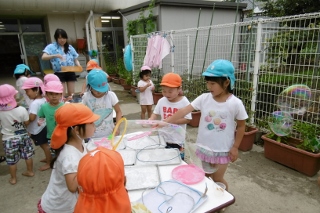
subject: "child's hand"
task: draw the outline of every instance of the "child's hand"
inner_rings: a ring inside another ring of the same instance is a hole
[[[231,158],[231,162],[235,162],[238,158],[238,148],[237,148],[233,146],[229,152],[229,157]]]
[[[147,85],[148,87],[151,86],[151,85],[150,81]]]
[[[37,123],[38,125],[39,126],[40,126],[45,122],[45,118],[39,118]]]

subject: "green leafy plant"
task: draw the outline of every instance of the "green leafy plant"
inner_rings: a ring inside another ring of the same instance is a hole
[[[152,77],[152,81],[153,81],[155,89],[154,92],[156,93],[160,93],[161,91],[161,85],[160,85],[163,75],[163,74],[162,70],[158,69],[153,69],[151,73]]]
[[[204,78],[200,77],[196,78],[188,78],[188,74],[184,74],[181,76],[183,81],[182,84],[183,94],[187,97],[190,102],[197,98],[199,96],[207,91],[206,82],[205,84]]]
[[[305,123],[307,122],[296,121],[293,127],[293,129],[297,132],[301,134],[302,143],[296,147],[311,152],[318,153],[320,150],[320,140],[316,134],[316,132],[320,133],[320,127],[313,124]]]
[[[110,75],[114,74],[117,75],[118,75],[117,62],[115,58],[107,49],[106,47],[103,52],[103,55],[106,68],[106,72]]]
[[[155,31],[156,31],[157,27],[156,23],[157,19],[153,14],[153,10],[155,6],[155,0],[151,0],[147,8],[141,8],[138,19],[128,21],[126,29],[128,33],[127,35],[129,40],[131,35],[135,35],[149,33]],[[147,11],[149,13],[147,17],[145,17],[145,11]]]

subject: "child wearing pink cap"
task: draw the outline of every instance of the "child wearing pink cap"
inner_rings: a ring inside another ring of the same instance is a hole
[[[63,91],[63,86],[61,82],[59,81],[51,81],[46,84],[44,88],[46,96],[48,102],[42,104],[40,110],[38,111],[38,115],[40,119],[40,121],[39,125],[41,125],[41,121],[46,120],[47,131],[47,135],[46,136],[49,144],[50,146],[51,136],[53,131],[56,126],[56,122],[54,116],[56,110],[63,105],[63,102],[61,102]],[[52,155],[55,153],[51,153]]]
[[[36,77],[30,77],[23,83],[22,87],[26,92],[31,101],[32,101],[29,108],[29,117],[30,123],[27,127],[27,129],[30,134],[30,136],[36,146],[40,146],[43,151],[45,155],[45,159],[41,161],[46,163],[45,165],[39,168],[40,172],[46,170],[50,168],[51,155],[50,151],[50,147],[48,143],[47,136],[47,132],[46,123],[42,122],[39,126],[38,124],[39,118],[37,115],[40,108],[46,101],[44,97],[45,93],[44,86],[42,80]]]
[[[1,130],[4,150],[6,155],[6,162],[9,167],[10,175],[9,183],[13,185],[17,183],[17,178],[16,174],[17,168],[17,164],[20,159],[24,159],[27,167],[27,171],[23,172],[22,175],[29,177],[34,176],[33,167],[33,163],[32,156],[34,155],[34,151],[31,140],[25,127],[25,125],[29,125],[29,116],[27,111],[24,107],[18,106],[14,96],[19,92],[12,86],[7,84],[3,84],[5,85],[0,85],[0,121],[2,126]]]
[[[145,115],[147,111],[148,118],[150,118],[152,111],[152,106],[154,103],[152,93],[154,89],[154,85],[150,77],[151,77],[151,68],[147,66],[143,66],[141,67],[141,71],[139,74],[140,80],[137,85],[139,89],[140,93],[140,97],[141,115],[141,119],[145,119]]]
[[[45,86],[48,82],[53,81],[59,81],[60,83],[60,81],[59,77],[54,74],[46,74],[44,77],[44,84]]]

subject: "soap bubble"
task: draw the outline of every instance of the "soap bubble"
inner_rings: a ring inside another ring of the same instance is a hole
[[[271,119],[268,123],[270,128],[276,135],[281,136],[285,136],[290,134],[292,130],[293,123],[293,119],[289,113],[287,112],[280,111],[276,111],[271,114]]]
[[[293,114],[303,115],[306,111],[308,106],[308,101],[310,100],[311,96],[311,91],[309,87],[305,85],[301,84],[297,84],[291,86],[287,88],[279,94],[277,101],[277,105],[280,110],[286,112]]]

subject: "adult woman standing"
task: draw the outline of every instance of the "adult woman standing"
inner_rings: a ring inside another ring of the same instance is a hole
[[[47,45],[43,51],[42,60],[50,60],[55,75],[57,75],[62,83],[64,88],[64,92],[63,94],[65,97],[66,93],[70,98],[75,91],[75,86],[76,76],[74,72],[61,72],[61,66],[81,66],[77,59],[79,55],[76,51],[67,41],[68,37],[66,31],[62,29],[56,29],[54,36],[56,42],[50,43],[52,44]]]

